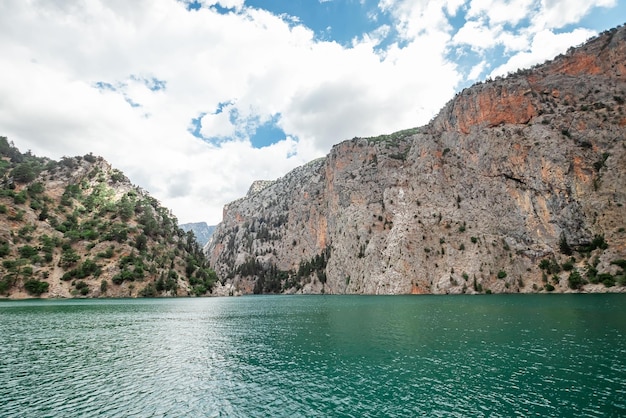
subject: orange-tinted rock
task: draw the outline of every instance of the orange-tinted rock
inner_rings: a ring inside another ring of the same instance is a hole
[[[537,97],[543,95],[555,100],[563,100],[572,104],[581,92],[572,90],[581,86],[572,86],[562,82],[567,77],[595,76],[605,79],[623,79],[626,75],[626,31],[622,29],[604,35],[593,40],[578,49],[574,49],[541,66],[541,71],[531,72],[526,71],[508,78],[477,85],[458,94],[440,113],[435,119],[432,126],[437,130],[454,131],[466,134],[474,127],[493,127],[502,124],[525,124],[549,108],[545,107]],[[562,85],[558,88],[550,84],[555,83]]]
[[[470,94],[462,93],[449,105],[442,112],[435,123],[445,130],[453,130],[467,134],[473,126],[492,127],[502,124],[525,124],[539,113],[533,101],[532,95],[526,94],[528,84],[522,85],[516,85],[510,88],[497,81],[496,83],[480,86]]]
[[[626,84],[626,67],[626,28],[603,36],[540,67],[466,89],[447,104],[429,126],[374,138],[355,138],[336,145],[325,159],[317,160],[290,173],[257,194],[230,204],[222,224],[215,233],[225,245],[212,244],[211,261],[219,275],[245,291],[259,277],[290,276],[280,283],[291,293],[345,293],[390,294],[505,292],[542,292],[544,287],[539,261],[554,258],[561,264],[570,258],[560,253],[559,241],[564,237],[572,248],[587,246],[596,235],[603,235],[609,246],[607,250],[595,249],[591,257],[598,260],[598,271],[615,273],[609,261],[626,257],[626,234],[622,233],[626,220],[625,148],[626,120],[622,113]],[[236,267],[253,258],[266,273],[241,277]],[[566,273],[562,272],[554,292],[569,292]],[[576,270],[583,272],[588,258],[576,256]],[[504,279],[495,277],[498,270],[508,273]],[[322,265],[321,269],[309,272],[308,267]],[[626,286],[612,291],[626,291]]]

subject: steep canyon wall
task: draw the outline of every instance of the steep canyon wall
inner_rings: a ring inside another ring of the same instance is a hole
[[[355,138],[335,145],[327,157],[298,168],[277,181],[257,184],[245,197],[224,207],[224,217],[206,248],[211,264],[231,293],[269,292],[394,294],[417,293],[537,292],[542,291],[624,291],[620,279],[624,274],[619,260],[626,259],[626,110],[626,30],[619,27],[545,64],[466,89],[449,102],[428,126],[373,138]]]

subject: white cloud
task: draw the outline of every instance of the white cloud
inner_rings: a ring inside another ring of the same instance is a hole
[[[129,2],[69,1],[60,3],[7,1],[0,19],[0,65],[4,70],[0,83],[0,127],[19,147],[56,158],[93,152],[104,157],[173,210],[181,221],[205,220],[218,222],[223,204],[244,194],[253,179],[275,178],[309,160],[325,154],[332,144],[356,135],[374,135],[425,123],[453,92],[459,75],[441,58],[446,39],[438,39],[432,45],[425,39],[403,48],[392,48],[383,59],[372,49],[389,28],[382,27],[348,48],[332,42],[317,42],[311,30],[265,11],[243,7],[242,1],[219,1],[221,7],[240,9],[239,13],[220,14],[209,7],[187,12],[184,3],[168,0]],[[243,122],[261,123],[280,113],[279,125],[289,136],[268,148],[254,149],[246,137],[249,129]],[[229,139],[218,146],[200,141],[188,132],[192,118],[203,115],[201,133],[205,136]],[[443,72],[424,64],[423,58],[445,68]],[[155,89],[155,80],[164,84]]]
[[[455,34],[453,41],[455,45],[466,44],[479,53],[499,45],[503,45],[507,54],[522,52],[527,56],[542,55],[538,52],[533,53],[528,51],[535,37],[547,30],[553,31],[562,28],[567,25],[578,22],[594,8],[615,6],[617,0],[575,0],[566,2],[555,0],[470,0],[467,12],[465,25]],[[561,46],[554,48],[545,45],[544,50],[561,50]],[[524,61],[521,56],[515,60]],[[535,63],[532,58],[527,61]],[[533,49],[538,50],[536,45]]]
[[[236,132],[236,127],[230,120],[229,110],[233,106],[228,106],[223,112],[216,114],[208,114],[203,117],[201,121],[202,127],[200,132],[204,138],[211,138],[215,137],[220,138],[226,138],[235,136]]]
[[[543,30],[535,35],[529,50],[521,52],[513,56],[504,64],[493,70],[490,76],[493,77],[500,75],[504,75],[522,68],[528,68],[534,65],[553,58],[557,55],[564,52],[571,46],[580,44],[596,34],[595,32],[584,29],[577,29],[571,32],[556,34],[549,30]]]
[[[244,4],[244,0],[196,0],[195,2],[200,4],[205,7],[218,6],[228,9],[233,9],[240,10]],[[194,3],[194,0],[185,0],[184,3],[186,4],[190,4]]]
[[[455,16],[458,12],[459,9],[464,5],[466,0],[449,0],[443,4],[446,11],[446,13],[450,15],[451,16]]]
[[[472,0],[467,15],[468,19],[477,18],[487,18],[491,23],[496,25],[505,23],[513,25],[517,24],[522,20],[527,17],[535,0]]]
[[[472,81],[478,80],[478,79],[486,68],[486,61],[482,61],[472,67],[467,77],[467,80]]]
[[[382,134],[426,123],[454,93],[459,83],[466,78],[446,56],[450,49],[461,42],[447,18],[474,6],[458,0],[438,1],[380,0],[376,14],[380,27],[362,35],[349,48],[330,41],[322,41],[295,16],[276,16],[266,11],[246,7],[243,0],[202,0],[203,9],[187,11],[187,3],[175,0],[70,0],[53,2],[41,0],[4,0],[0,17],[0,135],[7,135],[19,148],[55,158],[90,153],[101,155],[173,210],[181,221],[220,221],[223,204],[244,195],[253,179],[275,179],[289,170],[327,152],[331,145],[347,138]],[[492,2],[481,5],[464,30],[476,51],[502,44],[515,54],[500,72],[550,53],[544,43],[578,43],[583,34],[574,31],[551,38],[549,29],[581,14],[560,15],[558,2],[540,6],[550,13],[533,27],[513,32],[501,29],[503,23],[516,21],[499,6],[512,2]],[[247,136],[252,127],[275,118],[286,136],[267,148],[255,149]],[[203,136],[223,138],[219,144],[204,142],[188,133],[192,120],[202,115]],[[384,51],[375,49],[393,32],[401,36]],[[486,69],[482,58],[468,74],[475,78]],[[488,4],[501,12],[490,14]],[[229,13],[218,13],[219,7],[230,9]]]
[[[381,11],[389,13],[396,19],[396,28],[400,34],[405,39],[414,39],[425,34],[438,33],[447,33],[452,29],[446,16],[446,12],[451,13],[459,8],[459,0],[433,1],[394,0],[381,0],[378,7]]]
[[[499,42],[498,38],[503,29],[498,26],[494,28],[490,27],[483,21],[478,20],[476,21],[467,21],[464,26],[459,29],[452,39],[453,43],[458,44],[467,44],[474,49],[478,51],[496,46]]]
[[[533,27],[537,32],[544,29],[551,29],[560,28],[568,24],[577,22],[593,8],[598,7],[612,7],[616,5],[616,0],[570,0],[566,2],[558,0],[542,0],[540,9],[535,15],[533,19]]]
[[[385,24],[378,27],[374,30],[369,33],[364,34],[360,40],[356,39],[353,42],[354,45],[358,45],[360,43],[369,44],[373,47],[377,46],[386,39],[390,32],[391,27]]]

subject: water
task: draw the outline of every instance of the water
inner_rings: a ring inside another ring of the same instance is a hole
[[[79,416],[166,417],[232,416],[236,417],[287,416],[321,417],[438,416],[506,417],[523,416],[626,416],[626,295],[494,295],[486,296],[267,296],[231,298],[114,300],[6,301],[0,303],[0,417],[75,417]]]

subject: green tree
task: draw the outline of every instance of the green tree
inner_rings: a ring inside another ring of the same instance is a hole
[[[568,256],[572,254],[572,250],[568,243],[564,233],[561,233],[560,241],[559,244],[560,252],[563,254],[568,255]]]
[[[157,295],[157,291],[154,284],[150,283],[140,291],[139,294],[142,297],[156,297]]]
[[[18,250],[22,258],[30,258],[37,254],[38,250],[30,245],[26,245],[21,247]]]
[[[142,251],[147,249],[147,242],[148,242],[147,238],[145,234],[140,234],[136,236],[135,246],[137,250]]]
[[[135,208],[135,204],[129,199],[128,195],[124,195],[121,199],[118,205],[120,218],[124,221],[128,221],[134,213]]]
[[[40,182],[38,182],[31,184],[28,188],[28,192],[30,196],[36,196],[42,193],[45,189],[44,184]]]
[[[61,266],[64,267],[68,267],[74,265],[80,258],[80,256],[70,247],[72,246],[66,246],[63,250],[62,256],[61,259]]]
[[[0,257],[4,257],[9,254],[10,254],[10,247],[8,243],[6,242],[1,242],[0,245]]]
[[[585,281],[577,270],[573,270],[570,274],[568,278],[568,286],[572,289],[580,289],[585,283]]]
[[[48,218],[49,214],[49,210],[47,205],[45,204],[44,204],[38,217],[39,221],[44,221]]]
[[[39,171],[34,164],[32,164],[29,162],[26,162],[19,164],[13,169],[12,173],[14,180],[18,183],[28,183],[32,181],[36,178],[39,173]]]
[[[27,195],[25,191],[23,190],[18,193],[14,195],[14,203],[20,205],[25,203],[27,199]]]
[[[24,287],[27,291],[29,293],[33,295],[38,296],[48,291],[49,283],[41,281],[34,279],[30,279],[24,283]]]

